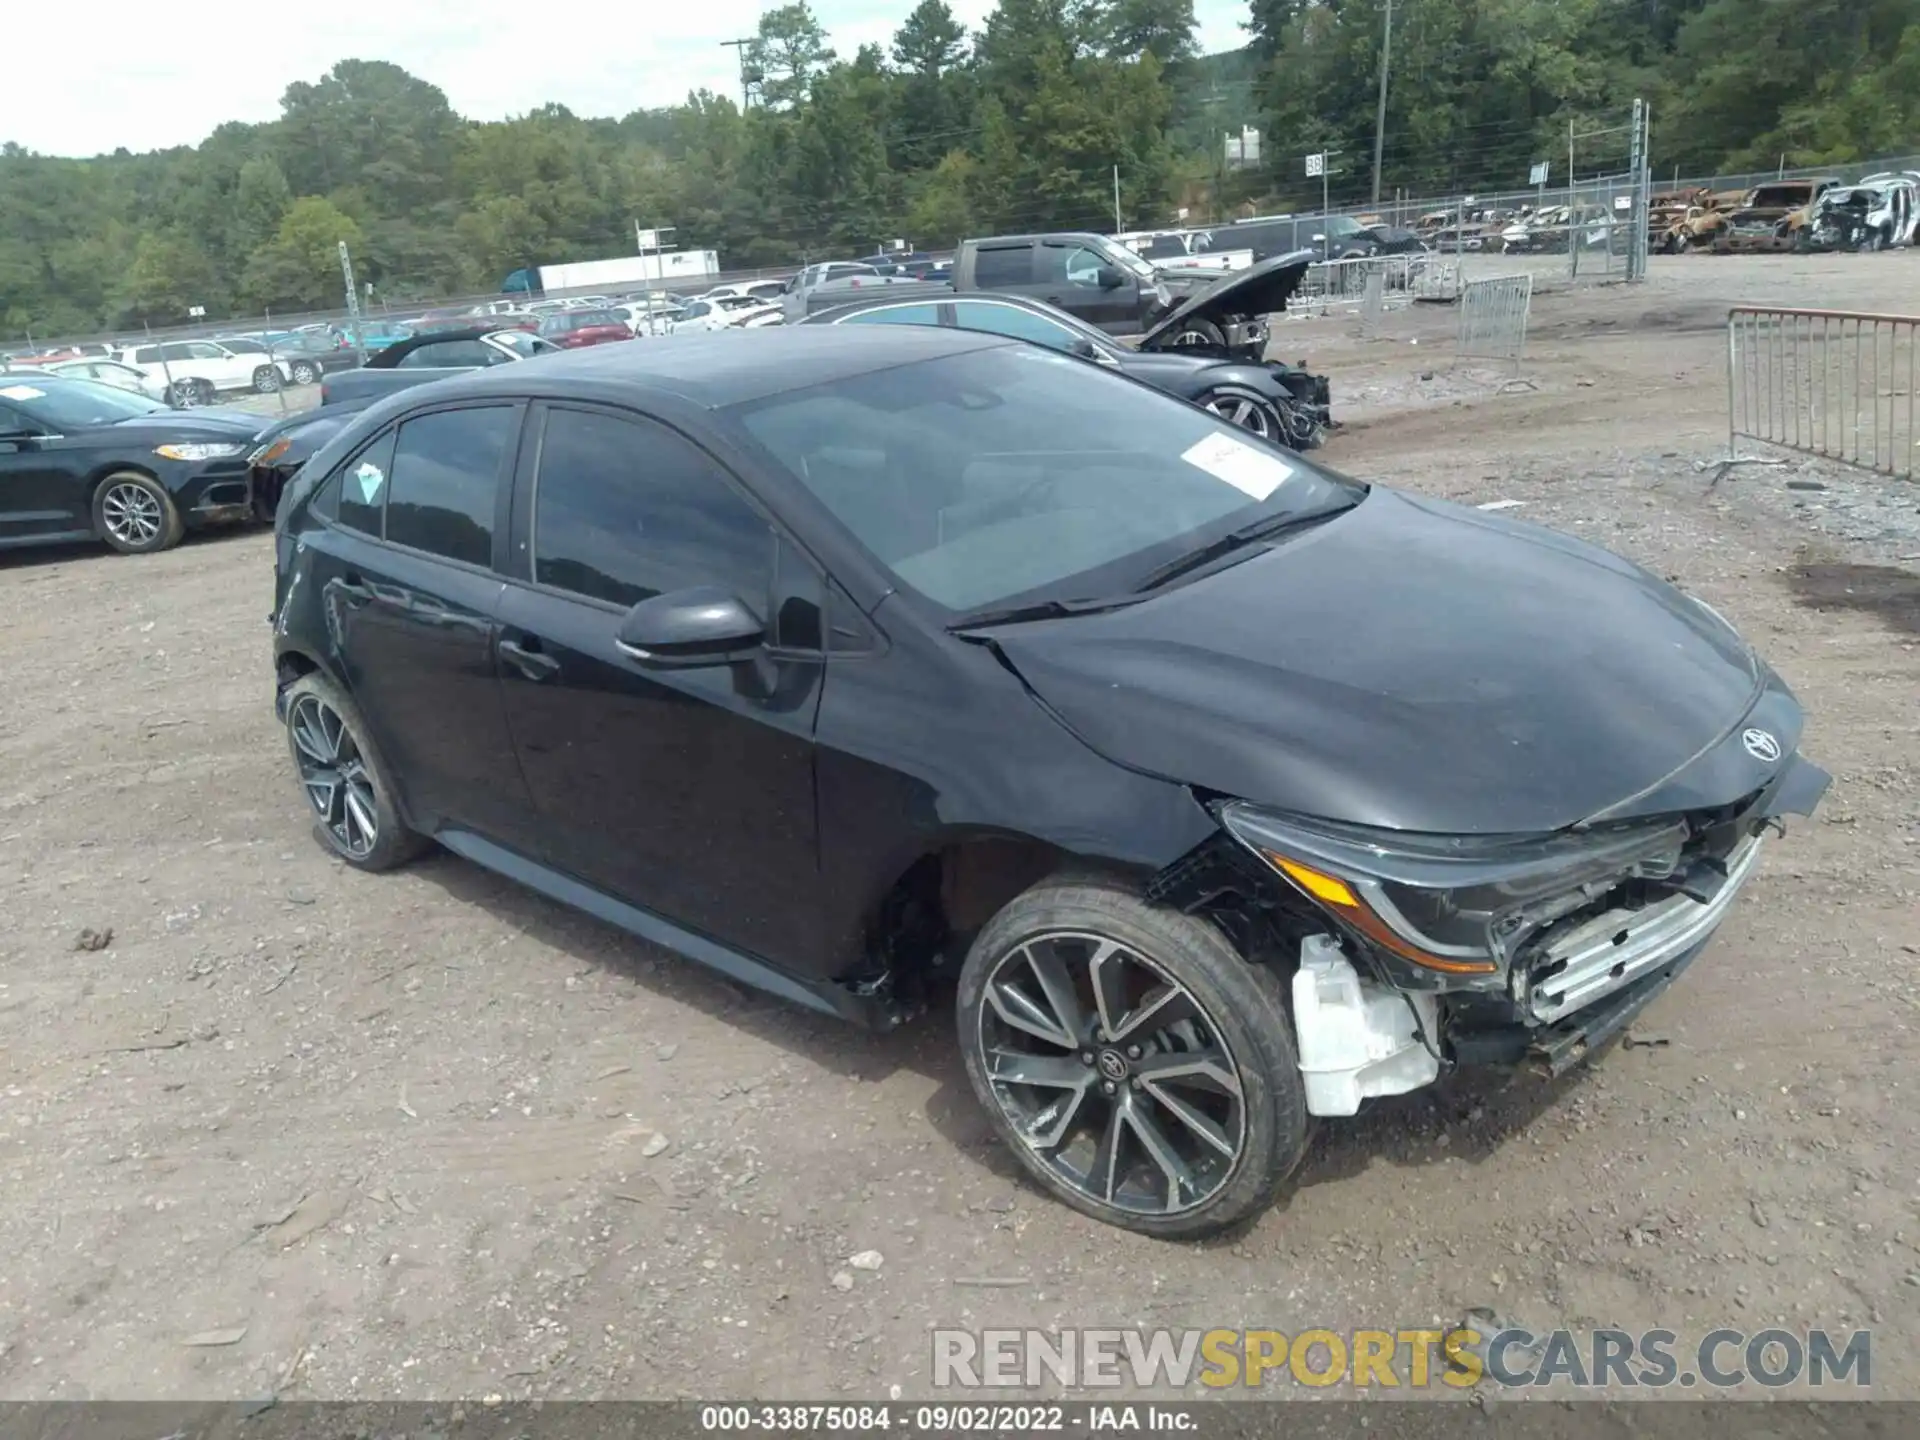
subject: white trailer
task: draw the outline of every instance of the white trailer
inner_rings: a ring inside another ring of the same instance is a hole
[[[615,257],[606,259],[541,266],[539,272],[540,285],[549,295],[579,290],[613,291],[669,281],[693,281],[715,277],[719,272],[716,252],[690,250]]]

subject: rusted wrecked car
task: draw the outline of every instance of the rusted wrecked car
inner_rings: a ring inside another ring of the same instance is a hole
[[[1733,212],[1712,240],[1714,253],[1778,252],[1797,248],[1801,231],[1805,228],[1812,205],[1827,191],[1843,184],[1836,176],[1810,179],[1780,180],[1754,188],[1743,207]]]
[[[1708,249],[1715,238],[1726,225],[1731,214],[1745,205],[1752,191],[1744,190],[1708,192],[1689,205],[1655,242],[1655,247],[1666,254]]]
[[[1709,192],[1705,187],[1696,186],[1652,194],[1648,208],[1648,244],[1651,249],[1664,249],[1666,238],[1676,225],[1685,219],[1690,211],[1703,204]]]

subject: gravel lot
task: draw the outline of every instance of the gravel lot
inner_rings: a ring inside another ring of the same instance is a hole
[[[1286,322],[1275,350],[1329,371],[1347,425],[1322,458],[1351,473],[1474,502],[1518,500],[1518,513],[1614,547],[1705,596],[1759,644],[1808,705],[1807,751],[1836,775],[1819,819],[1794,825],[1701,963],[1641,1021],[1641,1038],[1559,1083],[1461,1078],[1324,1130],[1290,1199],[1241,1235],[1211,1245],[1156,1245],[1087,1222],[1020,1183],[977,1111],[952,1045],[950,1012],[878,1040],[752,995],[443,855],[382,879],[333,865],[311,839],[270,703],[271,545],[261,532],[211,536],[144,560],[74,549],[0,559],[5,684],[0,730],[0,1316],[0,1398],[867,1397],[928,1395],[933,1325],[1388,1327],[1457,1322],[1470,1306],[1540,1326],[1874,1328],[1875,1393],[1920,1399],[1920,1110],[1914,1086],[1920,888],[1920,488],[1805,463],[1713,474],[1724,445],[1724,304],[1739,299],[1900,311],[1920,280],[1920,252],[1884,256],[1657,258],[1649,284],[1539,294],[1523,387],[1449,367],[1447,310],[1400,312],[1370,341],[1346,318]]]

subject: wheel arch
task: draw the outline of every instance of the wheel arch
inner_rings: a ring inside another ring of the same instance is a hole
[[[904,982],[923,976],[925,970],[958,964],[967,941],[1011,900],[1043,879],[1068,874],[1106,877],[1144,888],[1155,872],[1154,867],[1076,851],[1054,841],[1018,830],[968,825],[930,835],[911,855],[883,872],[889,875],[861,912],[865,956]]]

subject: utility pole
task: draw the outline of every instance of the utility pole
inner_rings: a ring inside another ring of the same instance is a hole
[[[751,98],[747,62],[748,48],[758,43],[754,38],[742,38],[720,42],[723,47],[731,47],[736,49],[740,68],[743,112],[751,105]]]
[[[1380,202],[1384,133],[1388,88],[1393,0],[1385,0],[1385,12],[1382,51],[1380,65],[1372,180],[1372,203],[1376,210]]]
[[[1113,167],[1113,191],[1115,234],[1121,233],[1124,228],[1121,214],[1120,183],[1119,168],[1116,163]]]

